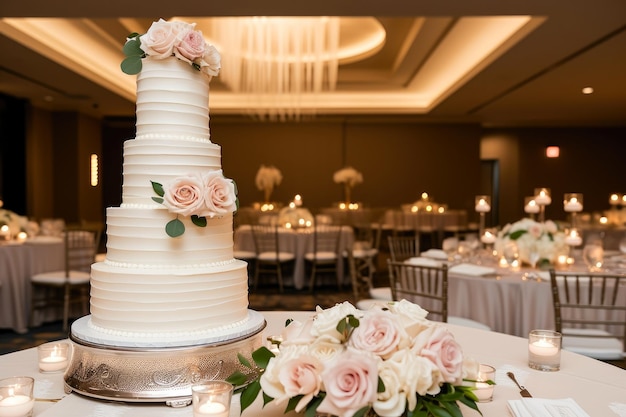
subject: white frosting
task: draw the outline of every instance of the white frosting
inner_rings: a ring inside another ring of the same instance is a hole
[[[170,213],[162,204],[154,203],[155,209],[148,209],[117,207],[107,208],[107,254],[106,259],[111,262],[131,264],[172,265],[186,266],[191,265],[203,265],[230,261],[234,258],[233,251],[233,218],[231,213],[220,217],[207,218],[207,227],[199,227],[193,224],[189,218],[178,216],[185,226],[185,231],[183,235],[177,238],[172,238],[165,232],[165,227],[168,222],[176,218],[176,214]]]
[[[194,173],[221,169],[221,149],[218,145],[206,142],[183,140],[176,140],[170,139],[138,139],[128,140],[124,144],[123,182],[122,197],[122,204],[155,204],[151,198],[157,196],[153,190],[151,180],[164,185],[178,177]]]
[[[91,315],[88,324],[82,323],[80,332],[90,340],[122,346],[195,344],[200,340],[226,340],[259,328],[263,321],[257,318],[250,323],[248,307],[248,287],[247,264],[233,257],[233,213],[208,219],[206,227],[195,226],[189,218],[170,213],[165,206],[152,200],[156,196],[151,181],[165,185],[177,177],[195,173],[204,173],[221,169],[221,148],[209,141],[208,114],[208,79],[189,65],[174,58],[159,60],[147,58],[138,77],[137,120],[137,137],[124,143],[122,206],[107,208],[107,252],[105,261],[93,264],[91,272]],[[186,232],[174,239],[166,234],[165,225],[176,217],[183,222]]]
[[[174,57],[163,59],[156,59],[148,57],[142,60],[142,70],[137,76],[136,137],[141,139],[145,136],[170,134],[180,137],[186,136],[209,139],[209,111],[208,107],[209,93],[209,79],[187,63]]]

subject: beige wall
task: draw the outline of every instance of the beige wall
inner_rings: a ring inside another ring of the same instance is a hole
[[[101,184],[95,188],[90,185],[90,155],[94,153],[101,154],[101,121],[78,113],[52,113],[32,108],[27,136],[27,184],[28,216],[40,220],[46,218],[62,218],[71,223],[86,221],[103,221],[103,217]]]
[[[327,207],[343,199],[343,188],[333,182],[333,173],[344,166],[349,165],[362,172],[365,181],[353,189],[353,199],[372,207],[397,207],[401,204],[415,202],[424,190],[438,201],[449,204],[450,208],[471,209],[474,195],[479,188],[480,174],[479,145],[481,129],[474,125],[427,125],[415,123],[359,119],[346,121],[336,120],[294,123],[255,123],[224,121],[214,116],[211,121],[211,139],[222,146],[224,174],[237,181],[241,206],[247,206],[262,200],[263,194],[254,186],[254,178],[261,164],[274,165],[281,170],[284,180],[271,196],[277,201],[289,202],[295,194],[301,194],[306,206],[315,209]]]

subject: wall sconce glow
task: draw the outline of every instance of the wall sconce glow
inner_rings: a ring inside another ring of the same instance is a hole
[[[592,94],[594,91],[595,90],[591,87],[585,87],[582,89],[582,93],[586,95]]]
[[[99,182],[98,171],[98,155],[96,154],[92,154],[90,158],[90,182],[93,187],[97,186]]]
[[[548,146],[546,149],[546,157],[551,158],[558,158],[560,154],[560,148],[557,146]]]

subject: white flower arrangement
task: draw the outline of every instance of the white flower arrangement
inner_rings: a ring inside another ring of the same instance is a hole
[[[565,242],[565,234],[554,221],[548,220],[542,223],[529,218],[525,218],[513,223],[505,225],[503,229],[498,233],[498,237],[495,244],[495,250],[500,251],[508,241],[513,241],[517,244],[520,260],[528,264],[534,264],[531,260],[531,252],[535,252],[539,263],[548,263],[552,264],[556,263],[558,256],[567,253],[568,247]]]
[[[124,73],[131,75],[139,73],[142,68],[142,59],[149,56],[155,59],[163,59],[173,56],[185,62],[189,63],[192,67],[205,74],[210,78],[219,74],[221,63],[221,56],[214,46],[207,43],[204,39],[201,31],[195,30],[195,25],[179,21],[166,21],[160,18],[158,22],[153,22],[148,31],[144,34],[133,33],[129,35],[123,48],[126,57],[121,64],[121,68]]]
[[[288,322],[281,336],[276,354],[264,346],[252,353],[254,365],[240,355],[241,362],[250,372],[236,372],[227,379],[241,392],[241,412],[253,403],[261,391],[266,405],[270,400],[285,407],[285,412],[305,412],[306,417],[322,414],[345,417],[360,417],[373,414],[383,417],[416,416],[462,416],[458,402],[478,411],[477,398],[469,381],[475,381],[478,374],[478,364],[475,360],[463,357],[461,347],[443,324],[426,320],[427,312],[416,304],[404,300],[379,305],[368,310],[359,310],[347,301],[325,310],[318,307],[315,315],[305,323],[294,321]]]
[[[177,214],[176,218],[166,224],[165,230],[170,237],[177,237],[183,234],[185,230],[185,226],[178,216],[191,217],[192,223],[199,227],[206,227],[207,223],[206,217],[211,218],[229,213],[235,212],[238,208],[237,190],[234,181],[223,177],[222,170],[216,170],[201,174],[195,173],[176,178],[165,186],[151,180],[153,190],[159,196],[151,198],[156,202],[162,204],[171,212]]]
[[[281,171],[277,168],[273,166],[269,166],[261,165],[256,175],[255,180],[256,187],[261,191],[270,190],[279,185],[282,181],[283,177]]]
[[[4,209],[0,209],[0,226],[8,226],[11,235],[14,236],[21,232],[28,232],[31,226],[27,217],[19,215],[11,210]]]
[[[363,182],[363,178],[362,173],[351,167],[345,167],[335,172],[333,176],[334,182],[340,184],[345,184],[352,187]]]

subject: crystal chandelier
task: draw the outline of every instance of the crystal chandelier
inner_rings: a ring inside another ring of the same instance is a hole
[[[222,56],[222,66],[219,79],[236,94],[246,95],[247,108],[246,113],[257,118],[275,120],[297,120],[302,115],[316,114],[315,104],[321,92],[334,90],[337,82],[340,36],[340,17],[235,17],[218,19],[213,26],[215,40],[219,45]]]

